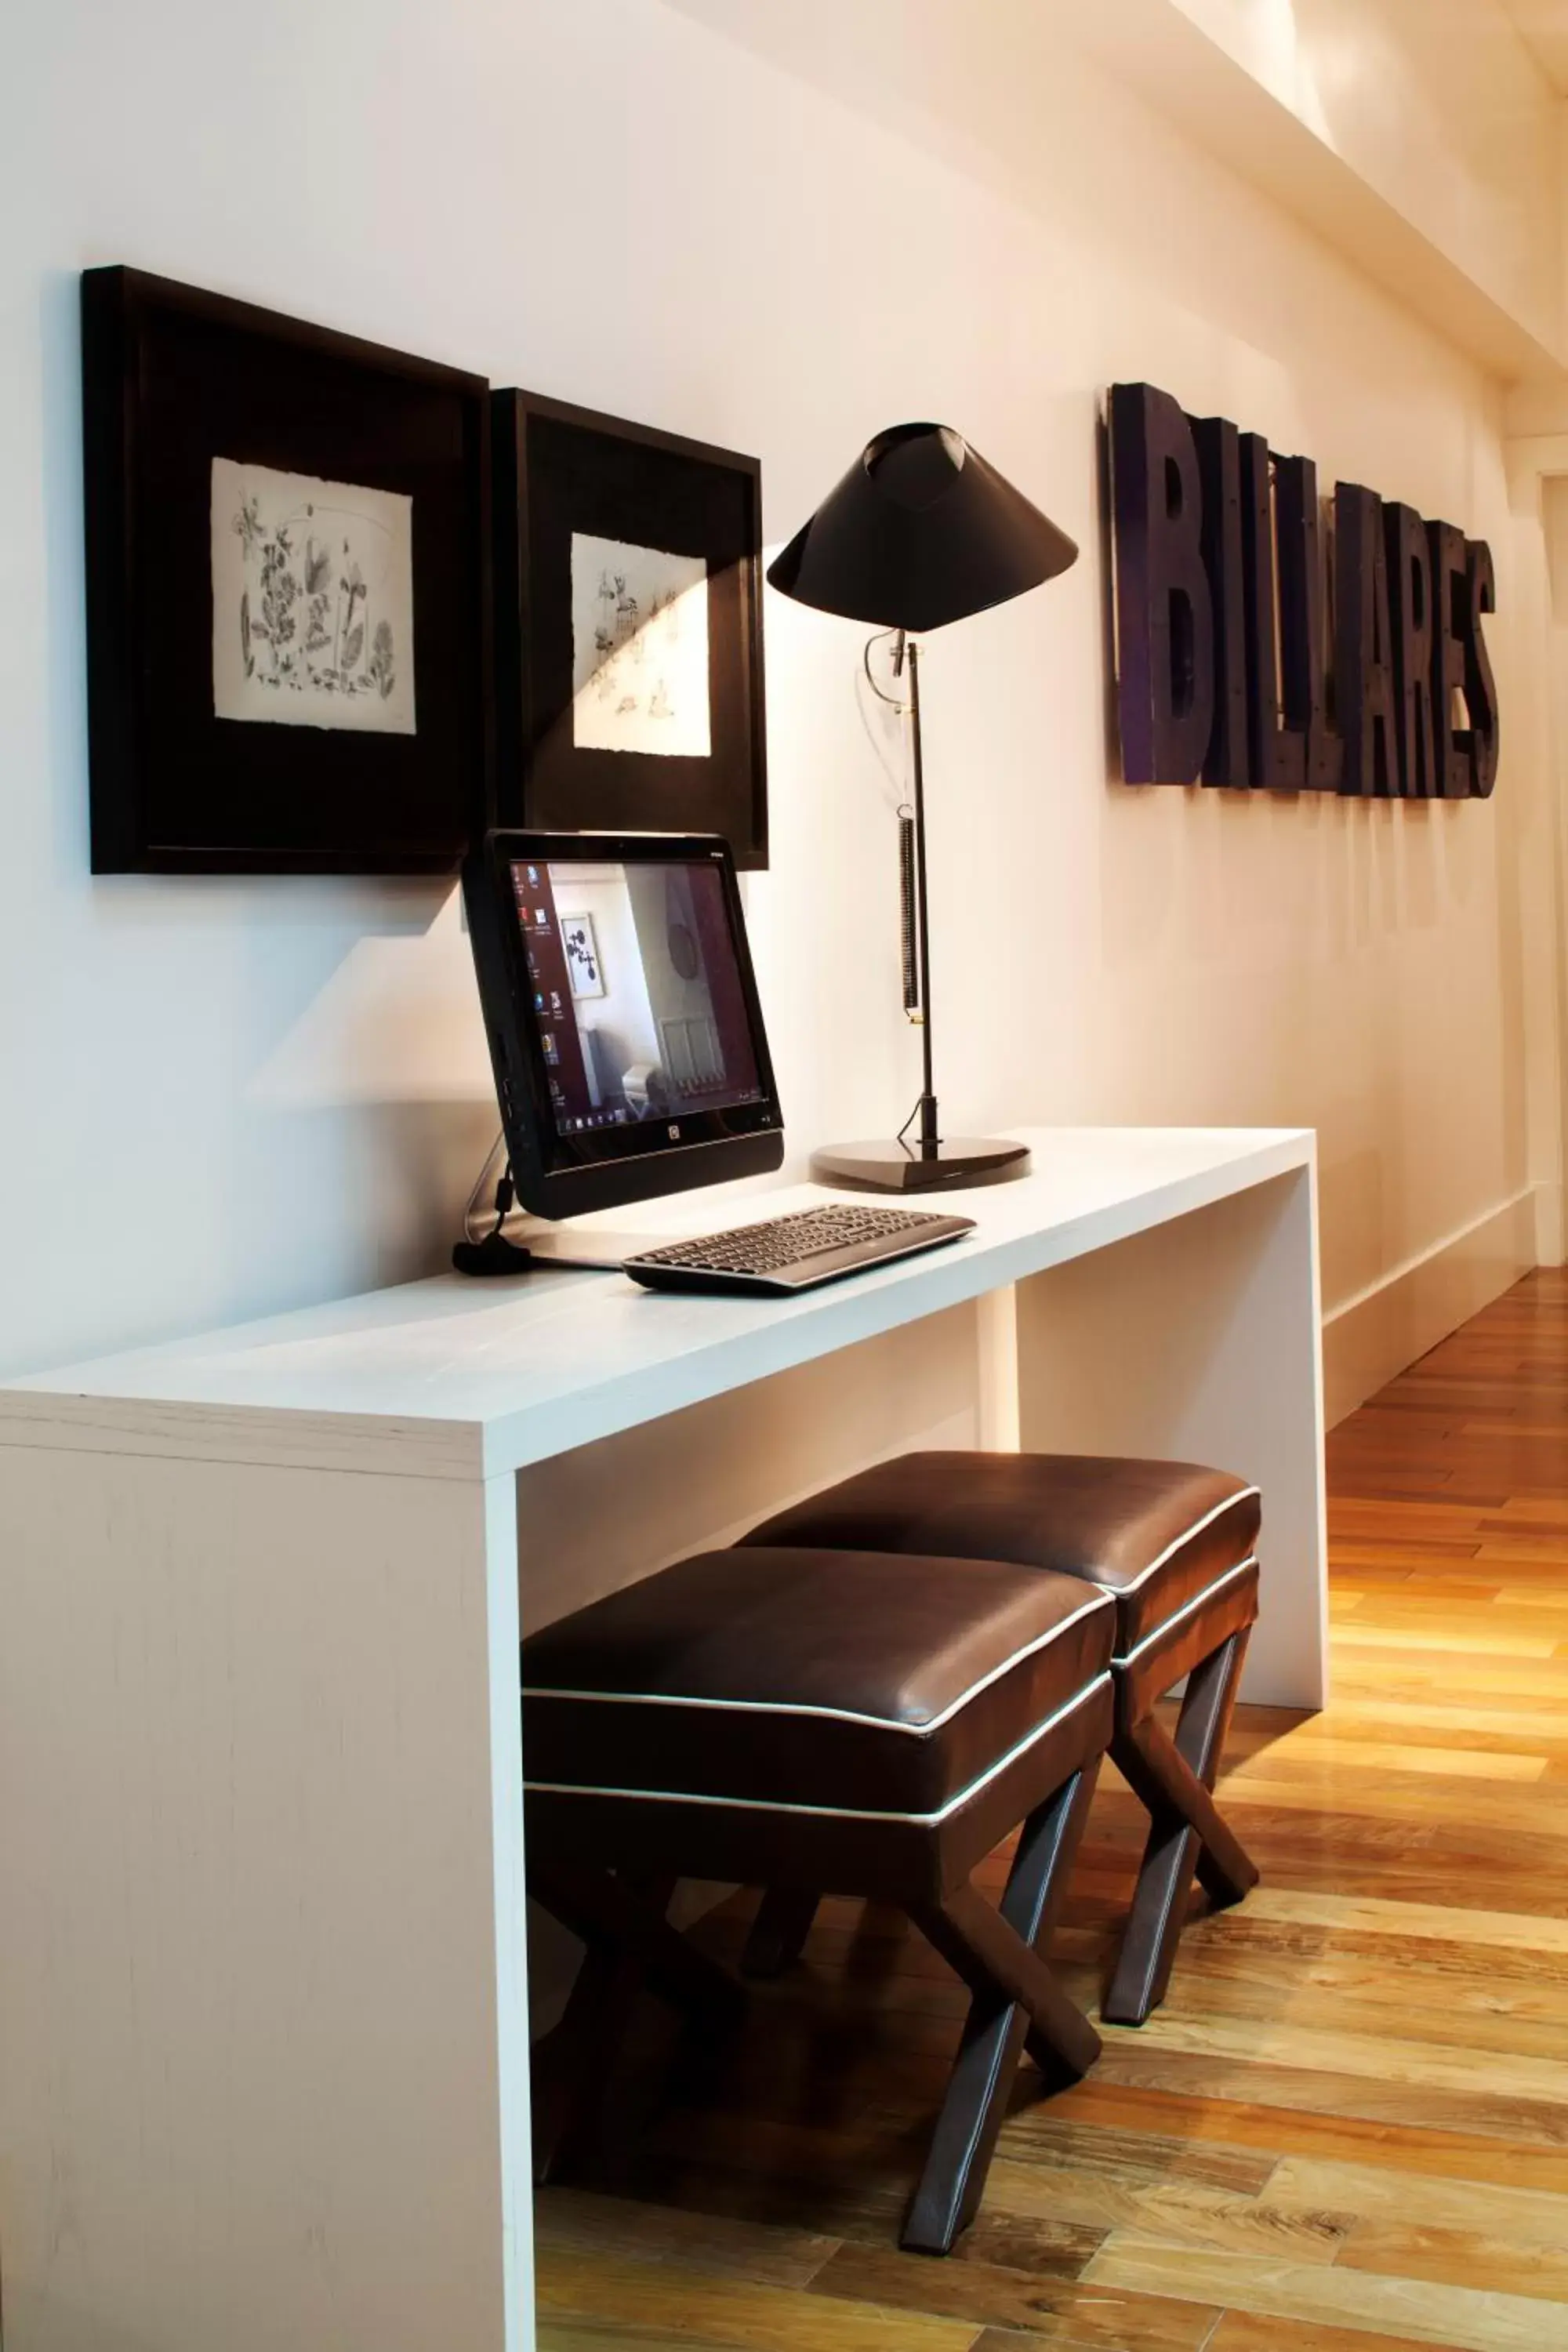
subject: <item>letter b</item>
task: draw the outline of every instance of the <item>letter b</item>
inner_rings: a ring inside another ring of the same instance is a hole
[[[1213,600],[1203,561],[1201,472],[1192,426],[1175,399],[1145,383],[1110,388],[1110,434],[1117,579],[1118,696],[1124,778],[1128,782],[1190,784],[1196,780],[1209,748],[1215,701]]]

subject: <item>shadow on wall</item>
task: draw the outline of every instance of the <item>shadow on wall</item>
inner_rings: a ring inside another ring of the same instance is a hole
[[[363,1229],[374,1260],[360,1271],[363,1286],[374,1287],[448,1271],[451,1244],[459,1238],[459,1213],[496,1138],[499,1117],[492,1098],[484,1103],[414,1102],[365,1105],[352,1123],[344,1155],[352,1199],[363,1203]]]
[[[355,1278],[367,1285],[410,1279],[445,1269],[459,1209],[496,1136],[499,1120],[459,891],[452,887],[430,919],[428,886],[416,894],[390,886],[386,893],[395,912],[413,899],[413,920],[360,935],[260,1064],[246,1090],[247,1104],[274,1118],[291,1116],[325,1130],[322,1152],[289,1150],[287,1163],[305,1165],[335,1160],[366,1254]]]
[[[464,1104],[493,1110],[494,1090],[459,893],[455,887],[422,929],[362,935],[258,1068],[247,1093],[258,1102],[292,1108],[384,1104]]]

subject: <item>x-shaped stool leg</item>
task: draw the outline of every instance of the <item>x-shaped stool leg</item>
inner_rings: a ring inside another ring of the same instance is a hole
[[[1250,1629],[1245,1627],[1218,1646],[1190,1675],[1173,1740],[1151,1716],[1116,1734],[1110,1756],[1152,1815],[1152,1825],[1129,1918],[1101,2013],[1108,2022],[1140,2025],[1166,1995],[1194,1869],[1217,1906],[1239,1901],[1258,1880],[1258,1871],[1215,1805],[1211,1793],[1233,1711]]]
[[[1073,1776],[1024,1823],[1001,1907],[994,1911],[967,1882],[939,1906],[912,1914],[921,1930],[972,1988],[973,1998],[919,2188],[900,2237],[905,2250],[945,2254],[977,2209],[1021,2055],[1026,2046],[1052,2090],[1080,2077],[1093,2063],[1102,2046],[1092,2026],[1061,1990],[1039,1954],[1056,1921],[1086,1822],[1099,1768],[1098,1758]]]

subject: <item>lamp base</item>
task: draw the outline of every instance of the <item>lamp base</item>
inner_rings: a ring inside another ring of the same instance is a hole
[[[827,1186],[902,1194],[971,1188],[1025,1176],[1031,1171],[1028,1147],[1007,1139],[948,1139],[932,1147],[879,1139],[824,1148],[813,1153],[810,1165],[812,1180]]]

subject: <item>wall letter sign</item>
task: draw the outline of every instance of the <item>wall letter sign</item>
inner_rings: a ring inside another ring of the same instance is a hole
[[[1143,383],[1111,387],[1110,406],[1119,696],[1125,781],[1209,785],[1380,797],[1488,797],[1495,787],[1499,751],[1499,705],[1481,617],[1495,611],[1495,574],[1489,547],[1358,485],[1340,483],[1325,506],[1310,459],[1280,457],[1224,419],[1188,417],[1173,397]]]

